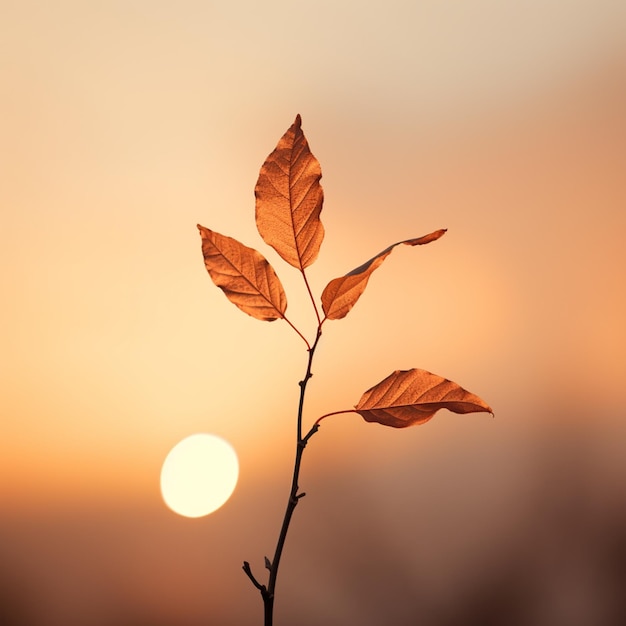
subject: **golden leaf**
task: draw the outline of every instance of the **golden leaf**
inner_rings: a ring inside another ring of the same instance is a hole
[[[340,319],[346,316],[365,290],[369,279],[374,270],[378,268],[395,247],[401,244],[413,246],[426,244],[439,239],[447,230],[441,229],[424,236],[395,243],[384,250],[362,265],[342,277],[331,280],[322,293],[322,307],[327,319]]]
[[[223,290],[228,299],[244,312],[257,319],[271,321],[284,317],[287,306],[286,296],[283,287],[274,270],[266,259],[257,251],[244,245],[232,238],[222,235],[202,226],[198,225],[202,240],[202,249],[205,265],[214,283]]]
[[[324,235],[324,229],[319,217],[323,202],[323,190],[319,181],[322,175],[320,165],[309,149],[308,143],[301,129],[301,119],[298,114],[294,123],[281,138],[273,152],[269,155],[261,168],[255,189],[256,205],[256,224],[261,237],[289,264],[301,270],[313,263],[317,257]]]
[[[456,413],[462,414],[474,412],[485,412],[492,413],[492,409],[481,399],[449,380],[421,369],[398,370],[364,393],[354,409],[368,422],[377,422],[384,425],[399,428],[421,424],[429,420],[440,409],[444,408]]]

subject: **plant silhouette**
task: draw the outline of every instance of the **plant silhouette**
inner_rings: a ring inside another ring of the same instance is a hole
[[[278,569],[292,515],[299,501],[305,494],[299,490],[299,476],[303,454],[309,440],[318,430],[323,419],[336,414],[355,412],[367,421],[398,428],[425,423],[442,407],[456,413],[493,412],[483,400],[449,380],[420,369],[394,372],[364,393],[354,408],[332,412],[321,416],[304,435],[302,420],[307,384],[312,375],[312,364],[325,321],[343,319],[362,295],[372,274],[398,245],[416,246],[430,243],[445,235],[445,229],[393,244],[344,276],[331,280],[321,294],[322,315],[309,285],[305,271],[317,258],[324,236],[324,228],[320,219],[323,203],[322,175],[320,165],[312,153],[301,127],[299,114],[263,164],[255,189],[257,228],[263,240],[277,252],[283,260],[300,271],[317,318],[317,328],[312,342],[286,317],[287,297],[276,272],[262,254],[236,240],[199,225],[205,265],[212,280],[237,307],[254,318],[265,321],[284,320],[306,344],[308,357],[304,378],[299,382],[300,393],[297,411],[297,437],[292,481],[284,517],[272,560],[265,556],[265,566],[269,573],[267,583],[262,583],[253,573],[249,562],[244,562],[243,569],[262,596],[265,626],[272,626]]]

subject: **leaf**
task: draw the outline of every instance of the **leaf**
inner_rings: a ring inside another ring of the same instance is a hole
[[[301,119],[298,114],[294,123],[280,139],[274,151],[269,155],[261,168],[255,189],[256,205],[256,224],[261,237],[289,264],[301,270],[313,263],[317,257],[324,235],[324,229],[319,217],[323,202],[323,190],[319,181],[322,175],[320,165],[311,152],[307,141],[301,129]]]
[[[492,409],[481,399],[449,380],[421,369],[412,369],[408,370],[397,370],[379,383],[365,392],[355,407],[356,411],[368,422],[377,422],[383,425],[399,428],[425,423],[440,409],[444,408],[456,413],[462,414],[474,412],[485,412],[492,413]]]
[[[331,280],[322,293],[322,307],[327,319],[340,319],[346,316],[365,290],[369,279],[374,270],[378,268],[395,247],[401,244],[413,246],[427,244],[440,238],[448,229],[441,229],[424,236],[395,243],[384,250],[362,265],[342,277]]]
[[[257,251],[244,245],[232,238],[222,235],[202,226],[198,225],[202,240],[202,250],[206,267],[214,283],[223,290],[228,299],[244,312],[257,319],[271,321],[284,317],[287,306],[286,296],[283,287],[274,270],[266,259]]]

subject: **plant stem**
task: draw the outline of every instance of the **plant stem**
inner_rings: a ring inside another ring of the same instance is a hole
[[[286,538],[293,513],[299,501],[306,494],[303,492],[299,493],[299,477],[303,452],[311,436],[317,432],[319,425],[315,424],[306,435],[302,437],[302,420],[306,388],[309,380],[313,376],[311,371],[314,353],[321,336],[321,326],[318,326],[316,338],[313,344],[308,351],[308,360],[306,372],[304,378],[299,382],[300,390],[297,419],[297,433],[295,459],[291,486],[284,517],[273,558],[270,563],[266,558],[266,566],[269,570],[269,578],[267,587],[259,583],[252,573],[249,564],[245,561],[243,569],[254,585],[260,591],[264,605],[264,626],[273,626],[273,612],[276,584],[279,566]]]

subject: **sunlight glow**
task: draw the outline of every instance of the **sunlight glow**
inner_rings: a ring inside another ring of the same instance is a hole
[[[192,435],[182,440],[171,449],[164,461],[161,472],[161,492],[166,505],[173,511],[182,516],[193,518],[205,516],[219,509],[231,496],[237,483],[239,472],[238,458],[235,451],[229,443],[215,435],[201,433]]]

